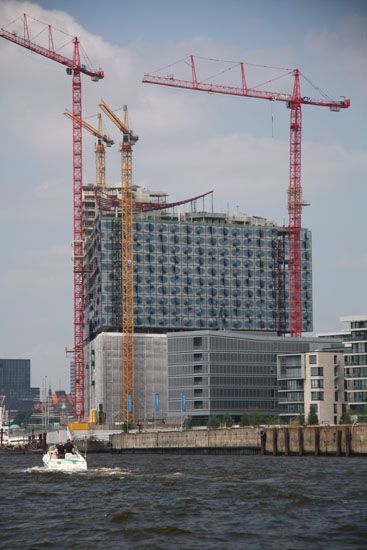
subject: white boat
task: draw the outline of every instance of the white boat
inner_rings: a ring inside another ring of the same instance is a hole
[[[87,470],[87,461],[74,446],[74,453],[65,453],[64,458],[58,457],[56,447],[53,445],[51,445],[48,450],[43,456],[43,463],[46,468],[53,471],[72,472],[78,472]]]

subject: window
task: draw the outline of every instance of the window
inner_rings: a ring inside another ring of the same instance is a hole
[[[310,407],[310,413],[316,413],[317,415],[318,411],[318,405],[316,404],[311,404]]]
[[[201,384],[203,380],[203,379],[204,378],[195,376],[194,379],[194,384]]]
[[[314,401],[323,401],[324,399],[324,392],[311,392],[311,400]]]
[[[195,374],[197,372],[202,372],[203,366],[201,365],[194,365],[194,370]]]
[[[194,353],[194,360],[202,360],[202,353]]]
[[[311,367],[311,376],[323,376],[323,367]]]
[[[334,397],[335,399],[333,400],[338,401],[338,391],[335,391],[335,396]]]
[[[203,391],[202,388],[195,388],[194,391],[194,396],[202,395]]]
[[[324,387],[324,383],[323,379],[312,379],[311,382],[311,388],[322,388]]]
[[[337,355],[334,355],[334,365],[337,365]]]
[[[194,337],[193,339],[193,343],[194,349],[197,349],[202,347],[202,337]]]
[[[312,364],[317,364],[317,356],[315,355],[310,355],[309,358],[309,362],[310,366]]]
[[[194,401],[194,408],[197,409],[202,409],[203,407],[203,401]]]
[[[335,414],[337,414],[337,404],[334,403],[333,408],[334,415]]]

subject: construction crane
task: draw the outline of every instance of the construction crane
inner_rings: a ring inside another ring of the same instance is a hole
[[[164,77],[151,74],[144,74],[143,83],[147,83],[200,91],[276,101],[285,102],[290,111],[290,172],[288,194],[288,213],[289,217],[288,234],[289,250],[288,254],[289,284],[290,293],[289,298],[289,323],[291,336],[302,336],[302,297],[301,264],[301,217],[302,209],[305,204],[302,199],[301,174],[301,153],[302,105],[309,105],[327,107],[332,111],[337,111],[350,107],[350,100],[343,97],[339,101],[332,100],[325,95],[323,99],[315,99],[301,96],[300,81],[300,72],[298,68],[286,72],[294,76],[293,94],[266,91],[248,87],[246,82],[245,65],[242,61],[231,65],[240,67],[241,87],[207,83],[208,78],[203,81],[198,80],[197,75],[195,57],[191,55],[183,61],[191,68],[191,80],[176,79],[172,74]]]
[[[74,414],[76,418],[85,418],[84,397],[84,269],[83,263],[84,257],[83,213],[82,204],[82,88],[81,75],[84,74],[91,77],[91,81],[98,81],[104,77],[104,73],[101,67],[97,70],[89,69],[81,63],[79,48],[80,42],[78,36],[70,37],[70,41],[73,45],[73,55],[71,59],[56,52],[54,42],[53,27],[46,24],[43,30],[47,30],[48,38],[48,47],[43,46],[31,40],[28,22],[30,18],[25,13],[11,24],[12,25],[17,21],[22,20],[23,37],[14,30],[8,30],[4,27],[0,31],[0,37],[40,55],[66,66],[66,73],[72,77],[73,152],[73,241],[74,303],[74,388],[75,395],[74,406]],[[42,34],[39,32],[36,37]]]
[[[133,147],[138,140],[138,136],[134,135],[129,127],[128,110],[126,104],[123,108],[124,114],[124,121],[121,120],[105,101],[101,100],[99,105],[101,109],[119,129],[122,134],[122,141],[120,150],[121,158],[121,274],[122,341],[122,417],[124,422],[134,421],[135,408],[134,357],[134,317],[133,276],[134,272],[133,259],[133,217],[134,201],[132,183],[132,155]]]
[[[103,134],[102,121],[102,117],[101,113],[98,113],[98,130],[84,120],[81,121],[82,127],[88,131],[98,139],[97,143],[95,145],[96,167],[96,186],[100,187],[103,193],[106,188],[106,181],[105,158],[105,151],[104,142],[108,148],[114,144],[114,140],[105,134]],[[73,120],[73,114],[66,108],[63,114],[70,119]]]

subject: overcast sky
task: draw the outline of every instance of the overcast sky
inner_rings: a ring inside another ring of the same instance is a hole
[[[289,154],[289,113],[284,104],[179,90],[141,84],[143,74],[193,54],[205,57],[246,61],[257,64],[291,68],[297,67],[332,98],[350,97],[351,108],[334,114],[325,108],[304,106],[302,177],[304,197],[311,204],[303,211],[303,225],[313,232],[314,332],[340,330],[340,315],[367,313],[366,192],[367,156],[366,152],[367,48],[367,2],[360,0],[257,1],[235,0],[140,1],[48,0],[36,2],[0,1],[0,26],[4,27],[24,12],[79,38],[94,66],[104,68],[105,78],[97,84],[83,78],[83,107],[85,117],[96,114],[101,96],[115,109],[128,104],[134,131],[141,137],[135,148],[134,181],[139,185],[169,192],[173,201],[213,189],[215,193],[215,210],[239,209],[249,214],[265,216],[281,224],[287,223],[287,197]],[[0,357],[32,359],[32,384],[41,386],[46,376],[53,389],[69,388],[69,364],[63,349],[73,347],[72,207],[71,162],[71,123],[63,115],[63,109],[71,107],[71,80],[62,66],[1,39],[0,44],[1,91],[0,96],[0,122],[2,133],[0,156],[1,175],[0,222],[1,261],[0,266]],[[92,136],[83,134],[84,182],[94,182],[94,144]],[[119,159],[117,147],[108,151],[107,178],[111,184],[119,181]],[[275,76],[274,72],[248,67],[248,85],[253,86]],[[291,78],[270,83],[267,89],[291,90]],[[320,94],[302,82],[302,94],[316,97]],[[204,61],[198,68],[198,79],[212,69]],[[54,35],[58,47],[63,45],[66,36]],[[118,138],[114,129],[106,122],[106,131]],[[32,24],[30,33],[37,34],[37,24]],[[234,73],[232,83],[239,84],[239,76]],[[215,81],[227,82],[227,73]],[[173,73],[175,66],[159,74]],[[70,54],[66,46],[60,53]]]

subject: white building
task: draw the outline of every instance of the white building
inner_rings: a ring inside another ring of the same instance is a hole
[[[278,355],[277,362],[278,390],[278,397],[280,416],[288,420],[297,419],[300,415],[304,415],[306,421],[310,413],[316,413],[320,424],[337,424],[343,412],[344,396],[344,378],[343,353],[339,351],[319,351],[297,354]]]
[[[367,411],[367,315],[355,315],[341,317],[341,322],[346,322],[350,324],[350,336],[344,341],[345,349],[344,361],[345,369],[345,400],[347,401],[349,409],[351,413],[361,413]]]

